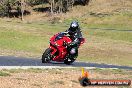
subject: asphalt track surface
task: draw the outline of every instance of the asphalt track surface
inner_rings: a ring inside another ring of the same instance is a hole
[[[73,67],[88,67],[103,68],[114,68],[125,69],[132,70],[132,67],[124,66],[111,65],[103,64],[93,63],[83,62],[79,62],[75,61],[73,64],[69,65],[67,65],[63,63],[43,63],[42,64],[41,59],[29,58],[20,57],[6,56],[0,56],[0,66],[55,66],[66,67],[70,67],[68,66]]]

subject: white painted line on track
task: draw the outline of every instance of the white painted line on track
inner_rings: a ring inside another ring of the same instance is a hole
[[[25,69],[34,68],[47,69],[60,68],[82,68],[80,67],[75,67],[69,66],[65,67],[61,66],[0,66],[0,69]],[[89,69],[94,69],[96,67],[83,67]]]
[[[8,70],[13,69],[28,69],[32,68],[36,69],[34,68],[47,69],[57,69],[62,68],[60,69],[67,68],[72,68],[70,69],[75,68],[80,68],[82,67],[75,67],[69,66],[65,67],[61,66],[0,66],[0,70],[5,69],[10,69]],[[98,67],[84,67],[82,68],[88,69],[96,69]],[[101,69],[119,69],[117,68],[98,68]]]

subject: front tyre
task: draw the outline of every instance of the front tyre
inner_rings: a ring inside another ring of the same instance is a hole
[[[43,54],[42,57],[42,63],[47,63],[51,61],[51,53],[50,55],[51,49],[49,48],[47,48]]]

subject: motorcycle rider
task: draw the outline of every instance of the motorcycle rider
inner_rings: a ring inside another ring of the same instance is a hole
[[[69,29],[64,32],[59,33],[63,35],[61,36],[65,35],[69,35],[69,36],[72,41],[68,46],[69,47],[71,45],[75,45],[76,44],[78,49],[79,45],[80,47],[81,42],[84,42],[84,38],[82,37],[82,33],[80,27],[79,28],[79,23],[76,21],[72,21],[70,25]],[[70,50],[70,53],[73,54],[75,53],[77,49],[74,48]]]
[[[71,49],[70,48],[70,53],[73,54],[77,52],[78,52],[78,48],[80,46],[81,42],[84,42],[84,38],[82,36],[81,30],[77,21],[72,21],[74,22],[71,22],[70,26],[65,32],[61,32],[54,36],[57,36],[55,37],[55,41],[59,40],[60,39],[65,35],[68,35],[72,41],[71,43],[66,46],[70,47],[72,45],[76,45],[77,46],[76,50],[75,48]],[[57,60],[55,59],[57,58],[62,54],[60,54],[54,58],[53,59],[53,60]],[[59,53],[63,52],[64,51],[60,51]],[[53,41],[52,46],[54,43]],[[58,46],[55,47],[58,48]],[[62,53],[65,54],[67,53]]]
[[[69,35],[69,36],[72,41],[71,45],[72,44],[75,44],[80,45],[81,41],[85,42],[84,41],[84,38],[82,36],[81,30],[77,21],[72,21],[74,22],[71,22],[69,29],[64,32],[61,32],[57,34],[59,36],[56,36],[55,40],[58,40],[62,38],[60,37],[63,37],[65,35]]]
[[[67,30],[65,31],[68,32],[69,36],[70,34],[70,38],[71,38],[73,42],[71,43],[76,44],[74,43],[79,44],[81,43],[81,39],[83,38],[82,35],[81,30],[77,21],[73,21],[70,25],[70,28]]]
[[[73,42],[69,45],[73,44],[77,44],[79,46],[82,41],[84,42],[84,38],[82,37],[82,33],[80,27],[79,28],[79,23],[76,21],[72,21],[74,22],[71,22],[69,29],[64,32],[62,32],[59,34],[65,35],[69,35],[69,36]]]

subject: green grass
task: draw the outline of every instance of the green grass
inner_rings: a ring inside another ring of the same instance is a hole
[[[1,44],[0,42],[0,47],[14,50],[18,50],[29,51],[35,52],[36,50],[36,52],[40,50],[35,46],[41,46],[41,43],[47,38],[44,38],[37,36],[29,34],[27,34],[15,31],[9,30],[10,31],[0,32],[0,38],[1,36],[0,40]],[[37,43],[38,42],[40,43]]]
[[[0,71],[0,76],[5,76],[3,77],[7,76],[10,76],[10,74],[6,72],[2,71]]]
[[[56,33],[61,31],[60,27],[58,26],[57,26],[50,24],[46,25],[48,24],[39,24],[33,23],[29,24],[13,23],[9,23],[9,25],[5,27],[0,27],[0,48],[4,49],[8,49],[20,51],[33,52],[35,53],[38,52],[40,53],[40,50],[43,50],[44,47],[48,47],[48,43],[51,36]],[[0,25],[4,25],[8,23],[6,22],[2,24]],[[19,26],[21,28],[15,28],[15,26]]]
[[[105,38],[103,37],[110,39],[116,40],[120,40],[128,42],[132,42],[132,13],[128,12],[130,13],[120,13],[107,16],[102,17],[98,17],[97,15],[97,17],[93,16],[88,13],[88,15],[84,16],[83,16],[80,18],[75,18],[67,19],[65,20],[65,24],[67,24],[71,22],[73,20],[78,20],[81,26],[84,30],[84,31],[89,33],[91,36],[95,36]]]
[[[27,69],[11,69],[9,70],[5,69],[1,70],[9,73],[14,73],[27,72],[40,73],[44,72],[45,71],[47,70],[45,69],[34,68],[31,68]]]
[[[127,14],[123,14],[125,15],[117,15],[100,18],[98,17],[93,17],[91,18],[93,23],[88,22],[84,23],[89,19],[81,18],[76,18],[80,23],[84,37],[86,38],[86,42],[84,46],[79,50],[81,51],[79,54],[78,60],[92,62],[103,63],[112,64],[123,65],[132,66],[131,58],[132,54],[131,52],[132,38],[132,32],[131,19],[131,15]],[[70,18],[72,19],[67,19],[62,23],[58,23],[53,24],[49,22],[42,22],[44,21],[36,22],[28,22],[22,23],[24,22],[10,21],[6,21],[2,19],[0,19],[0,49],[10,50],[18,52],[24,52],[24,53],[28,52],[32,54],[31,56],[38,55],[35,57],[40,57],[45,49],[49,47],[49,41],[50,37],[59,32],[65,31],[69,26],[70,22],[75,18]],[[120,18],[120,22],[117,21],[118,18]],[[7,56],[8,55],[10,54],[5,52]],[[102,19],[102,23],[98,23],[101,21]],[[119,49],[123,47],[125,49]],[[116,46],[120,48],[116,48],[116,47]],[[14,54],[13,54],[11,55],[16,55]],[[24,54],[20,55],[23,56],[23,55]],[[128,23],[127,21],[128,18]]]
[[[120,40],[128,42],[132,42],[132,30],[127,29],[129,30],[124,29],[126,30],[121,30],[109,28],[88,28],[83,31],[85,31],[89,33],[89,35],[98,37],[111,39],[119,41],[117,40]]]

